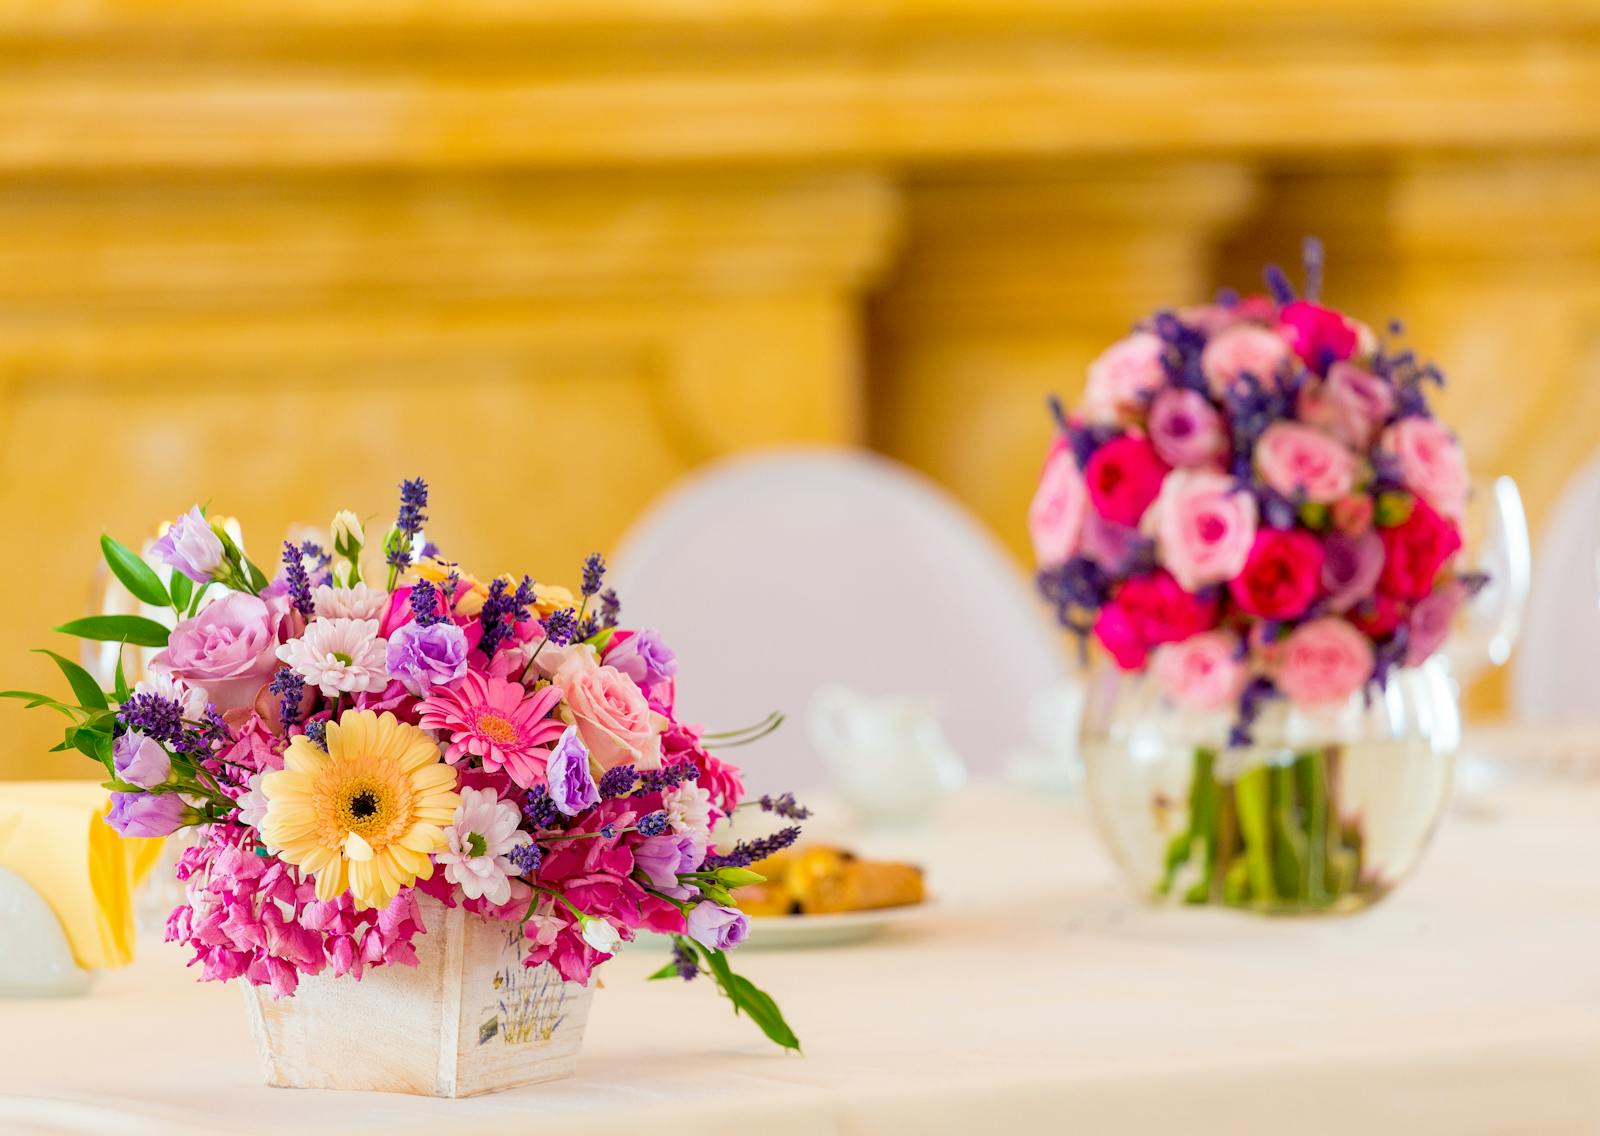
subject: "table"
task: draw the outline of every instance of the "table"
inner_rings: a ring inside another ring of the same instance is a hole
[[[169,947],[150,951],[81,1000],[0,1004],[0,1131],[400,1133],[759,1133],[1243,1132],[1592,1133],[1600,1130],[1600,782],[1529,776],[1501,781],[1452,814],[1415,879],[1362,917],[1271,921],[1224,911],[1148,909],[1126,893],[1075,807],[988,787],[953,798],[933,829],[864,837],[873,850],[918,854],[938,899],[925,918],[860,945],[813,951],[740,953],[740,968],[777,996],[805,1045],[805,1056],[782,1055],[728,1009],[708,983],[643,982],[662,955],[637,948],[607,967],[576,1079],[463,1101],[267,1089],[259,1084],[238,991],[190,982]]]

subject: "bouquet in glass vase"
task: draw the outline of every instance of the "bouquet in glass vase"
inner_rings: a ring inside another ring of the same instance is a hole
[[[730,968],[726,955],[744,939],[748,924],[730,892],[760,879],[747,865],[794,840],[799,829],[718,850],[713,830],[743,804],[739,770],[709,751],[754,740],[778,721],[713,737],[677,716],[677,659],[657,630],[624,628],[599,555],[588,558],[576,591],[507,575],[482,580],[447,558],[425,536],[427,485],[404,482],[396,524],[372,551],[354,513],[335,516],[327,542],[285,542],[271,577],[247,556],[237,524],[194,509],[170,523],[142,556],[107,536],[101,546],[111,572],[142,605],[142,614],[102,615],[67,623],[59,631],[120,646],[109,684],[54,652],[73,697],[5,692],[66,716],[63,743],[103,765],[113,802],[106,821],[126,836],[159,837],[194,829],[176,869],[188,897],[168,918],[165,937],[186,947],[203,980],[242,980],[268,1078],[272,1083],[462,1095],[564,1075],[573,1069],[596,970],[642,930],[672,936],[675,954],[656,977],[704,974],[778,1045],[799,1046],[773,1000]],[[794,819],[804,814],[786,794],[760,806]],[[131,683],[124,655],[145,661]]]
[[[1428,392],[1443,380],[1435,367],[1362,323],[1318,302],[1321,249],[1308,241],[1304,297],[1275,268],[1268,271],[1270,295],[1224,296],[1212,304],[1155,313],[1091,363],[1083,402],[1070,412],[1054,404],[1058,426],[1029,515],[1040,589],[1065,627],[1103,652],[1120,678],[1102,692],[1085,733],[1086,774],[1094,815],[1111,849],[1138,886],[1156,896],[1279,912],[1356,909],[1384,894],[1416,863],[1443,807],[1460,724],[1452,689],[1431,659],[1449,633],[1455,612],[1484,579],[1456,568],[1469,483],[1459,440],[1431,411]]]

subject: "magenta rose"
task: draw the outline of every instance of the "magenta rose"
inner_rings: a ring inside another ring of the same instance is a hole
[[[1409,517],[1402,524],[1378,530],[1384,549],[1384,562],[1379,581],[1380,590],[1403,600],[1419,600],[1430,592],[1440,571],[1462,545],[1460,532],[1422,499],[1414,501]]]
[[[1208,342],[1201,355],[1201,370],[1213,395],[1220,398],[1245,375],[1252,376],[1265,387],[1272,388],[1292,363],[1292,353],[1287,342],[1272,330],[1253,324],[1240,324],[1224,331]]]
[[[1084,471],[1084,480],[1095,511],[1106,520],[1134,528],[1159,494],[1162,482],[1169,470],[1148,440],[1124,434],[1099,447],[1088,461]]]
[[[1153,673],[1166,696],[1179,705],[1201,710],[1216,710],[1230,705],[1238,699],[1247,678],[1247,669],[1243,661],[1240,641],[1233,633],[1219,630],[1198,634],[1179,642],[1162,645],[1156,649],[1152,664]]]
[[[1372,674],[1374,658],[1371,641],[1343,618],[1327,617],[1309,622],[1296,629],[1284,643],[1278,656],[1276,680],[1279,689],[1297,706],[1307,708],[1329,707],[1343,703],[1365,683]]]
[[[268,602],[241,592],[229,592],[171,630],[167,647],[150,661],[153,668],[164,668],[183,681],[205,689],[211,701],[221,712],[251,707],[260,688],[269,681],[280,665],[275,649],[292,634],[291,617],[294,611],[283,596]]]
[[[1310,533],[1299,529],[1283,530],[1265,530],[1259,531],[1243,570],[1228,583],[1229,590],[1238,606],[1247,613],[1273,620],[1291,619],[1304,613],[1316,596],[1320,585],[1324,556],[1322,543]]]
[[[1165,342],[1153,333],[1140,331],[1114,343],[1089,365],[1083,410],[1090,421],[1099,424],[1116,423],[1141,412],[1145,403],[1167,380],[1162,358],[1166,350]]]
[[[1152,649],[1160,644],[1177,642],[1215,627],[1221,605],[1215,597],[1202,597],[1187,591],[1165,570],[1129,579],[1117,589],[1111,601],[1102,608],[1094,626],[1096,636],[1122,670],[1136,670],[1144,666]]]
[[[1155,533],[1163,564],[1183,587],[1191,591],[1232,579],[1243,567],[1253,543],[1257,527],[1257,508],[1254,496],[1240,488],[1231,476],[1207,471],[1176,470],[1165,478],[1153,512]]]
[[[1212,465],[1227,452],[1228,435],[1220,415],[1207,397],[1198,391],[1184,388],[1168,388],[1157,395],[1152,405],[1147,425],[1149,435],[1158,455],[1170,465],[1182,468],[1194,468]]]
[[[1380,592],[1359,602],[1346,613],[1346,617],[1364,634],[1374,641],[1387,639],[1401,623],[1404,612],[1399,602],[1393,597]]]
[[[1028,518],[1029,530],[1037,561],[1042,567],[1063,564],[1077,554],[1088,504],[1087,490],[1071,450],[1064,439],[1058,439],[1049,454],[1030,508]]]
[[[1295,499],[1302,495],[1311,502],[1331,505],[1350,493],[1355,481],[1355,460],[1350,450],[1330,435],[1316,428],[1290,422],[1275,422],[1260,437],[1255,456],[1256,464],[1265,483],[1284,497]]]
[[[1451,432],[1435,419],[1423,417],[1407,417],[1386,430],[1380,440],[1380,449],[1396,458],[1403,484],[1446,517],[1459,520],[1464,513],[1469,484],[1465,459],[1459,442]]]
[[[1353,449],[1364,450],[1370,446],[1377,431],[1395,412],[1397,400],[1393,385],[1386,379],[1347,361],[1338,361],[1331,366],[1325,379],[1318,383],[1309,383],[1302,389],[1298,403],[1298,412],[1302,421],[1325,430]]]
[[[1280,332],[1297,356],[1310,368],[1321,373],[1334,362],[1352,357],[1363,343],[1362,327],[1336,311],[1308,301],[1294,301],[1284,306],[1279,317]]]

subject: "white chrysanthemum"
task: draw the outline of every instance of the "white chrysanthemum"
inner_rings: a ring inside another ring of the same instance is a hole
[[[336,698],[339,694],[381,690],[389,683],[385,660],[387,642],[377,635],[378,621],[345,618],[313,619],[302,636],[277,647],[277,656],[327,697]]]
[[[389,593],[362,583],[358,583],[351,587],[335,587],[321,584],[313,590],[314,614],[318,619],[378,620],[383,615],[389,603]]]
[[[486,898],[491,904],[502,905],[511,898],[511,877],[520,873],[508,857],[512,851],[532,841],[530,834],[519,829],[520,813],[516,803],[499,799],[493,790],[464,788],[461,792],[462,803],[455,811],[452,823],[446,830],[448,849],[435,854],[435,862],[443,867],[446,879],[460,888],[467,899]]]
[[[153,668],[133,687],[132,694],[152,694],[179,703],[185,720],[198,721],[202,719],[209,700],[208,692],[204,689],[190,684],[162,668]]]
[[[679,834],[705,839],[709,838],[711,805],[709,791],[689,782],[667,790],[663,794],[663,802],[669,825],[673,831]]]

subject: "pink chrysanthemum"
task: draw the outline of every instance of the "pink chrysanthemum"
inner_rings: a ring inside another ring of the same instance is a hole
[[[553,685],[531,695],[519,683],[468,671],[454,689],[438,689],[419,705],[421,727],[448,731],[451,739],[444,758],[453,765],[472,755],[480,758],[484,769],[494,771],[502,769],[523,789],[543,782],[549,743],[560,737],[566,724],[547,717],[561,698],[560,690]]]

